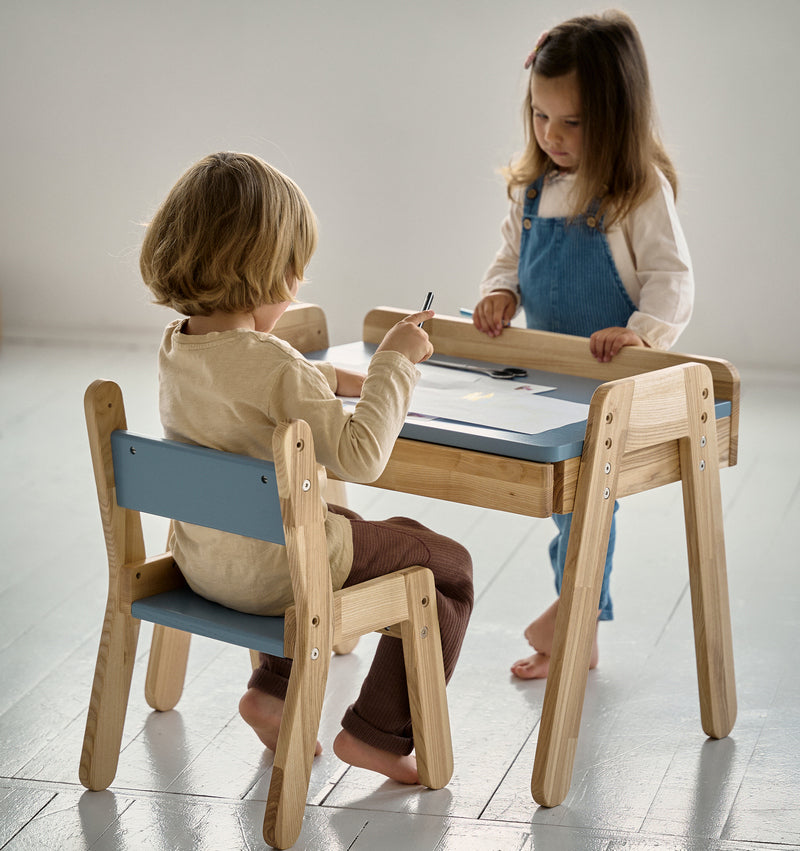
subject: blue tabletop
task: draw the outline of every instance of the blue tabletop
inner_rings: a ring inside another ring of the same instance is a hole
[[[417,419],[409,417],[400,432],[400,437],[436,444],[488,453],[510,458],[549,463],[581,456],[586,426],[586,418],[560,427],[534,434],[526,434],[446,419]],[[595,390],[604,382],[599,380],[529,369],[527,376],[516,380],[556,387],[542,395],[588,405]],[[376,345],[357,342],[334,347],[307,354],[309,360],[328,361],[344,368],[365,371]],[[486,362],[448,356],[442,360],[489,367],[498,366]],[[730,415],[730,402],[716,402],[716,418]],[[435,364],[437,359],[435,354],[429,362]]]

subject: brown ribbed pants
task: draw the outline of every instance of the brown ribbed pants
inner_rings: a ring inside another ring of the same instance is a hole
[[[414,565],[427,566],[434,574],[445,676],[449,682],[458,658],[474,600],[471,557],[464,547],[451,539],[438,534],[409,518],[396,517],[383,521],[366,521],[348,509],[329,505],[328,510],[344,516],[351,520],[353,543],[353,565],[344,587],[348,587]],[[363,742],[385,751],[405,755],[413,750],[413,742],[402,643],[399,639],[385,635],[380,638],[371,667],[363,683],[359,697],[347,710],[342,720],[342,727]],[[248,685],[280,698],[285,699],[292,660],[261,653],[261,664],[253,673]]]

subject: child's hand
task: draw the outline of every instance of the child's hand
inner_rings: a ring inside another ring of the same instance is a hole
[[[426,332],[418,325],[434,316],[434,311],[428,310],[409,315],[399,322],[388,331],[376,351],[396,351],[402,353],[415,364],[428,359],[432,355],[434,350]]]
[[[610,327],[594,332],[590,338],[590,352],[599,362],[610,362],[623,346],[646,346],[645,342],[634,332],[627,328],[619,327]]]
[[[347,370],[341,369],[337,367],[335,370],[337,381],[336,395],[344,397],[360,397],[362,390],[365,377],[363,374]]]
[[[491,337],[499,336],[507,325],[508,326],[516,310],[517,304],[514,294],[508,290],[499,290],[489,294],[479,301],[473,312],[473,323],[477,329]]]

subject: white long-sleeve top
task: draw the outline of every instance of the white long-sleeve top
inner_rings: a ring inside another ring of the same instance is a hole
[[[689,250],[678,218],[671,186],[659,171],[659,189],[624,219],[606,232],[610,250],[625,289],[636,307],[627,325],[651,347],[661,349],[672,347],[690,319],[694,300],[694,282]],[[509,212],[502,224],[502,245],[479,287],[482,297],[493,291],[504,289],[513,292],[520,307],[518,269],[525,190],[521,189],[511,201]],[[570,195],[575,183],[575,174],[558,174],[544,181],[538,211],[539,217],[569,217],[572,211]]]

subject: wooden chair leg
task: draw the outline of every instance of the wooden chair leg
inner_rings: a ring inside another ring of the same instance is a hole
[[[720,488],[717,445],[711,380],[708,374],[706,386],[700,386],[698,373],[686,373],[690,437],[679,441],[689,568],[701,717],[703,731],[712,738],[723,738],[729,734],[735,722],[737,707]]]
[[[119,612],[117,598],[110,599],[107,606],[97,659],[88,712],[79,770],[80,782],[92,791],[105,790],[113,781],[117,768],[139,632],[139,621]]]
[[[191,634],[156,624],[153,630],[145,686],[145,697],[149,706],[158,711],[169,711],[177,705],[183,690],[191,638]],[[173,532],[173,521],[170,521],[165,550],[169,551]]]
[[[316,744],[331,654],[330,636],[314,643],[311,632],[304,637],[302,631],[298,630],[297,641],[274,760],[264,820],[263,835],[266,842],[274,848],[285,849],[293,845],[300,834]]]
[[[444,788],[453,774],[453,755],[436,598],[433,574],[428,568],[409,569],[405,574],[408,611],[408,619],[401,624],[401,631],[417,764],[420,782],[432,789]]]
[[[531,784],[532,796],[537,803],[549,807],[562,803],[570,787],[592,648],[595,634],[604,566],[613,513],[615,492],[624,440],[623,425],[627,420],[631,404],[632,386],[622,386],[616,393],[607,395],[597,416],[589,421],[576,491],[576,497],[553,642]]]
[[[145,686],[145,695],[148,705],[159,711],[166,711],[174,708],[180,699],[184,684],[191,638],[190,633],[157,624],[154,625]]]
[[[145,551],[139,514],[122,509],[117,505],[111,456],[110,437],[113,430],[127,428],[121,390],[115,383],[101,380],[93,382],[87,389],[84,400],[87,429],[109,564],[108,595],[90,700],[79,769],[80,782],[90,790],[104,790],[113,782],[118,763],[139,632],[139,621],[122,611],[120,590],[122,565],[144,559]]]

